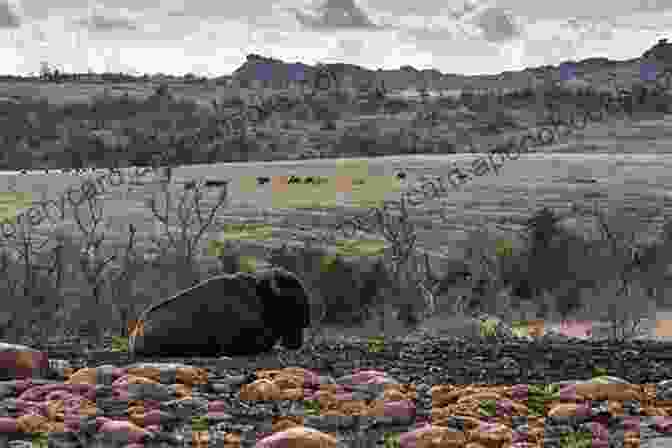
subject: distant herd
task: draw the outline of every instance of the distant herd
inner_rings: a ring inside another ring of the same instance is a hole
[[[328,182],[327,178],[318,176],[309,176],[302,178],[298,176],[291,175],[288,179],[287,184],[311,184],[316,185],[323,184]],[[271,179],[267,176],[261,176],[256,178],[258,185],[263,185],[269,183]],[[406,173],[401,171],[396,174],[396,178],[399,180],[406,180]],[[366,182],[362,179],[355,179],[352,183],[359,184],[363,184]]]
[[[302,179],[301,177],[292,175],[288,179],[288,184],[307,184],[320,185],[328,182],[327,178],[319,176],[307,176]],[[212,179],[204,181],[204,187],[209,188],[222,187],[228,185],[229,181],[227,180],[213,180]],[[271,178],[267,176],[260,176],[256,178],[257,185],[263,185],[270,182]],[[194,189],[196,185],[196,181],[189,181],[185,183],[185,189]],[[406,172],[401,171],[396,174],[397,180],[404,181],[406,178]],[[363,184],[366,182],[362,179],[354,179],[353,184]],[[28,174],[27,170],[23,169],[19,171],[23,174]],[[62,172],[67,173],[75,170],[64,169]],[[49,173],[49,170],[45,168],[45,173]]]
[[[203,184],[205,188],[214,188],[227,186],[229,182],[228,180],[218,180],[208,179]],[[196,185],[196,182],[192,180],[185,183],[184,189],[189,190],[194,189]]]

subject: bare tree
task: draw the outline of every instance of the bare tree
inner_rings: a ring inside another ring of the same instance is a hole
[[[191,189],[183,191],[177,207],[176,214],[178,227],[177,231],[172,231],[169,218],[173,209],[169,191],[164,183],[165,211],[161,213],[157,208],[156,196],[148,200],[147,205],[151,210],[153,215],[164,228],[164,234],[167,238],[167,242],[156,236],[151,237],[152,242],[161,254],[165,255],[170,249],[177,250],[178,262],[184,269],[185,276],[179,276],[184,288],[192,286],[199,280],[193,271],[197,247],[206,230],[210,229],[218,209],[228,201],[228,190],[226,185],[220,188],[217,202],[208,215],[204,215],[201,201],[203,197],[203,182],[199,182]],[[197,223],[197,229],[191,228]]]

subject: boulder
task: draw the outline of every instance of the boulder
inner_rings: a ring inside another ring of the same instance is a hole
[[[6,343],[0,343],[0,358],[2,361],[0,364],[0,379],[4,380],[45,378],[49,375],[50,367],[47,354],[38,350],[26,346]]]
[[[225,355],[234,356],[252,356],[270,351],[278,340],[288,349],[299,349],[303,343],[303,329],[309,325],[309,301],[305,288],[296,275],[281,268],[274,268],[253,274],[243,273],[219,275],[180,292],[149,307],[142,313],[130,335],[129,350],[133,356],[194,356],[213,357]]]
[[[301,426],[295,426],[280,432],[275,433],[259,441],[257,445],[260,448],[278,448],[285,447],[318,448],[336,448],[338,440],[333,435],[325,433],[309,427]]]

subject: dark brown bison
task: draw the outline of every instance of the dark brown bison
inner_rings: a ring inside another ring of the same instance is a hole
[[[227,180],[219,180],[209,179],[211,180],[206,180],[204,186],[207,188],[214,188],[219,187],[228,186],[229,181]]]
[[[270,351],[278,340],[285,348],[295,350],[303,345],[303,329],[309,326],[310,316],[308,295],[302,283],[296,275],[282,268],[273,268],[252,274],[245,273],[227,274],[211,278],[147,308],[141,315],[133,329],[129,341],[129,350],[133,356],[195,356],[212,357],[224,355],[237,356],[251,356]]]
[[[203,182],[198,182],[193,180],[185,182],[184,186],[185,190],[191,190],[195,189],[197,185],[207,188],[211,188],[224,187],[228,186],[229,182],[228,180],[221,180],[207,179]]]

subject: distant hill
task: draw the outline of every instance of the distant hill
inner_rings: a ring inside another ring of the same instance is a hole
[[[304,80],[313,87],[317,79],[321,77],[323,86],[328,86],[325,69],[334,76],[332,82],[341,83],[349,75],[352,87],[383,86],[389,90],[400,90],[427,87],[433,89],[460,90],[470,86],[476,89],[503,88],[522,88],[549,81],[562,81],[560,66],[566,64],[573,66],[576,77],[593,84],[601,85],[610,80],[617,79],[619,84],[627,84],[637,81],[640,75],[640,64],[645,63],[655,66],[660,74],[668,67],[672,68],[672,44],[667,43],[667,39],[662,39],[639,58],[621,61],[600,57],[594,57],[578,61],[566,61],[556,66],[550,65],[516,71],[508,71],[495,75],[484,75],[468,76],[451,73],[443,73],[434,69],[419,70],[409,65],[405,65],[396,70],[371,70],[357,65],[341,63],[327,64],[320,67],[296,62],[288,62],[255,54],[248,55],[245,62],[231,74],[231,78],[239,81],[241,87],[250,87],[252,80],[260,80],[263,85],[273,88],[284,88],[295,74],[302,73]]]
[[[668,43],[666,39],[662,39],[650,49],[645,52],[642,57],[643,60],[655,62],[662,65],[668,66],[672,66],[672,44]]]

